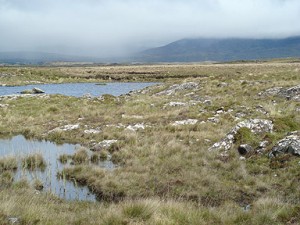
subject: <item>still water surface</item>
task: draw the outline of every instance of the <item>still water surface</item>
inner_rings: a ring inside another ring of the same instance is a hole
[[[131,91],[138,90],[150,86],[154,85],[159,83],[149,82],[131,82],[125,83],[118,82],[114,83],[101,83],[99,86],[99,83],[74,83],[52,84],[39,84],[20,86],[16,86],[10,87],[8,86],[0,87],[0,96],[3,95],[19,94],[22,90],[30,90],[35,87],[44,90],[46,94],[60,94],[68,96],[81,97],[86,94],[89,94],[95,97],[105,94],[109,94],[117,96],[128,93]]]
[[[50,192],[56,195],[61,198],[68,200],[73,200],[96,201],[96,196],[92,193],[91,193],[87,187],[78,185],[76,183],[69,181],[65,179],[61,179],[57,177],[57,173],[63,169],[65,165],[61,164],[58,159],[61,154],[68,154],[73,155],[76,149],[81,146],[77,145],[67,144],[57,145],[54,143],[48,141],[44,141],[26,140],[23,136],[19,135],[9,139],[0,139],[0,157],[11,156],[16,156],[20,159],[25,156],[32,155],[30,154],[38,153],[42,154],[47,164],[46,170],[42,171],[38,171],[40,170],[33,171],[22,169],[20,164],[15,176],[15,180],[19,180],[25,178],[32,182],[36,179],[38,179],[43,182],[44,186],[44,191]],[[98,166],[110,170],[114,168],[114,164],[109,161],[100,162]]]

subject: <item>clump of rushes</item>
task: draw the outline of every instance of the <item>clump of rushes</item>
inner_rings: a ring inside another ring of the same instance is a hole
[[[0,178],[0,187],[4,187],[3,186],[5,187],[10,186],[13,182],[14,178],[14,174],[10,171],[3,171],[5,172],[1,173]]]
[[[34,188],[39,191],[43,190],[44,186],[42,182],[43,181],[41,181],[37,179],[36,179],[33,184]]]
[[[30,155],[26,157],[22,160],[22,166],[23,168],[32,170],[37,169],[44,170],[46,167],[46,163],[42,155],[37,153],[36,154]]]
[[[70,155],[65,154],[61,154],[63,155],[60,155],[58,160],[63,164],[66,164],[68,160],[69,156]]]
[[[92,163],[98,163],[100,156],[98,153],[94,153],[92,154],[90,159]]]
[[[87,162],[89,158],[88,153],[86,148],[81,147],[72,157],[74,164],[81,164]]]
[[[17,162],[16,158],[12,157],[6,157],[1,159],[0,160],[0,172],[12,170],[16,170],[17,168]]]
[[[123,206],[123,213],[127,218],[132,219],[144,221],[146,221],[150,219],[154,212],[154,207],[151,206],[143,203],[128,203]]]

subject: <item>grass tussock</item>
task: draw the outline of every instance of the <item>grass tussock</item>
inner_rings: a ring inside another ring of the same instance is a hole
[[[27,156],[22,159],[22,168],[32,170],[40,169],[41,170],[45,170],[46,166],[47,166],[46,162],[41,154],[37,153],[36,154],[30,155]]]
[[[4,157],[6,158],[1,158],[0,161],[0,172],[7,171],[12,171],[17,169],[18,167],[17,161],[16,157]]]
[[[73,159],[74,164],[80,164],[88,162],[89,158],[89,156],[87,151],[88,150],[84,148],[80,148],[80,149],[76,151],[76,152],[72,157],[72,161]]]

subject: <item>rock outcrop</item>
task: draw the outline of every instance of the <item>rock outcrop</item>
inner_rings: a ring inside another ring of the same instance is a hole
[[[46,92],[38,88],[34,88],[31,90],[27,90],[21,91],[21,94],[42,94]]]
[[[186,90],[193,90],[198,88],[199,86],[199,84],[195,82],[186,82],[188,83],[179,84],[175,84],[171,86],[167,89],[156,94],[157,95],[171,95],[176,93],[177,92],[183,91]]]
[[[250,129],[251,131],[252,132],[257,134],[262,133],[272,132],[273,128],[273,124],[272,121],[263,119],[251,119],[240,122],[236,126],[228,133],[227,133],[226,137],[221,140],[221,141],[216,143],[208,149],[211,150],[215,150],[220,149],[229,150],[234,142],[234,138],[237,133],[239,129],[244,127]]]
[[[276,96],[286,98],[287,100],[291,100],[300,101],[300,83],[299,85],[292,87],[288,88],[278,87],[271,88],[263,92],[259,93],[260,96]]]
[[[269,154],[269,157],[275,157],[279,154],[291,154],[295,155],[300,156],[300,131],[297,131],[289,133],[289,135],[282,139],[274,146]]]

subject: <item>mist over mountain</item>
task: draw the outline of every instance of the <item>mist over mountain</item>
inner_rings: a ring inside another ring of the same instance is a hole
[[[132,56],[122,57],[107,57],[102,58],[78,56],[39,52],[0,52],[0,63],[11,64],[36,64],[41,65],[46,64],[50,64],[54,62],[79,62],[102,63],[127,63],[138,62],[142,63],[169,62],[196,62],[211,61],[222,62],[242,60],[255,60],[292,57],[300,57],[300,36],[281,39],[252,39],[236,38],[216,39],[212,38],[184,39],[176,41],[161,47],[149,49],[138,53]]]
[[[218,39],[198,38],[200,39],[183,39],[161,47],[146,50],[136,55],[135,59],[138,61],[147,62],[186,62],[209,61],[222,61],[249,60],[270,59],[275,58],[296,57],[300,57],[300,37],[289,37],[291,38],[279,39],[246,39],[240,38]]]

